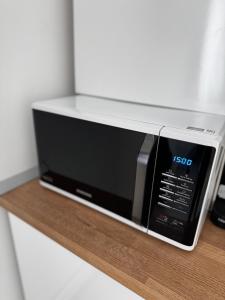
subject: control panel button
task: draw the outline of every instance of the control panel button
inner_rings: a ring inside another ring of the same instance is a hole
[[[169,198],[162,195],[159,195],[159,200],[160,202],[165,204],[169,206],[171,206],[173,204],[173,200],[172,200]]]
[[[185,176],[181,176],[177,178],[179,180],[177,181],[184,182],[185,182],[189,184],[194,184],[194,181],[192,180],[193,179]]]
[[[168,189],[165,187],[163,187],[159,189],[161,190],[159,191],[172,195],[170,194],[174,194],[175,193],[171,190],[173,189]]]
[[[177,229],[183,229],[184,227],[184,222],[181,221],[177,219],[172,219],[171,217],[170,224],[170,225],[176,228]]]
[[[162,173],[162,175],[168,178],[177,179],[177,177],[168,173],[164,173],[166,172]]]
[[[162,180],[160,181],[166,182],[168,184],[176,185],[177,181],[177,177],[164,173],[162,173]]]
[[[190,199],[192,198],[192,194],[193,194],[191,189],[182,187],[180,186],[176,186],[175,196],[176,195],[180,196],[178,195],[180,195],[184,197],[185,198]]]
[[[171,206],[161,202],[158,202],[158,205],[162,207],[164,207],[169,209],[173,208]]]
[[[177,186],[174,184],[172,184],[165,181],[161,180],[161,189],[174,193],[174,188]]]
[[[159,197],[165,198],[171,201],[173,201],[174,195],[174,193],[164,190],[161,190],[160,188],[160,192]]]
[[[193,191],[194,186],[193,185],[193,181],[192,183],[184,181],[179,181],[178,184],[180,187],[192,190]]]
[[[178,211],[178,212],[186,215],[188,213],[182,209],[180,209],[176,207],[172,208],[176,211]]]
[[[176,194],[175,192],[175,199],[176,197],[177,196],[181,196],[187,200],[191,200],[192,199],[192,195],[190,195],[184,192],[183,193],[179,191],[178,190]]]
[[[171,188],[176,186],[174,181],[174,183],[172,183],[168,181],[167,181],[166,177],[164,180],[161,180],[161,184],[165,185],[169,188],[170,186]]]
[[[191,195],[189,194],[184,191],[183,192],[179,190],[175,193],[175,196],[181,196],[186,199],[191,199]]]
[[[162,224],[167,224],[169,220],[169,218],[166,214],[160,213],[160,215],[159,213],[157,217],[156,215],[156,221]]]
[[[181,202],[174,201],[174,206],[172,206],[176,209],[181,210],[181,211],[186,213],[189,212],[190,208],[189,205],[180,203]]]
[[[189,198],[189,199],[182,196],[178,194],[175,194],[174,201],[178,202],[183,204],[190,205],[191,201],[191,198]]]
[[[176,188],[182,190],[184,190],[190,193],[192,193],[192,189],[188,188],[190,187],[181,186],[177,185]]]

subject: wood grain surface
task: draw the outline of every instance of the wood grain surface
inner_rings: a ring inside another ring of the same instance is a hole
[[[44,188],[36,180],[28,183],[0,197],[0,205],[77,255],[146,299],[225,299],[225,230],[216,227],[207,220],[199,242],[195,250],[191,252],[186,252],[158,240],[102,214]]]

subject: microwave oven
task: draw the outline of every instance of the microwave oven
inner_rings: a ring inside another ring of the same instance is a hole
[[[196,244],[208,210],[216,194],[224,162],[224,146],[225,116],[146,105],[80,95],[63,98],[36,102],[32,105],[40,172],[40,181],[41,185],[97,210],[138,229],[148,234],[185,250],[192,250]]]

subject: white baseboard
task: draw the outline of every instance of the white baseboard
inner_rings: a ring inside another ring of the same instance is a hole
[[[0,181],[0,195],[1,195],[31,180],[37,178],[39,174],[38,166],[36,166],[23,172],[15,175],[2,181]]]

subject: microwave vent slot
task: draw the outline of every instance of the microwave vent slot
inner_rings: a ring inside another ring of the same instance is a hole
[[[192,130],[200,132],[204,132],[205,130],[206,129],[196,127],[188,126],[186,129]]]

